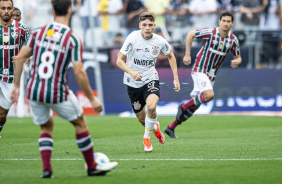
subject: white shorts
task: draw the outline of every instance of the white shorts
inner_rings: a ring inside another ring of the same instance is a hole
[[[11,94],[12,89],[13,91],[14,84],[12,83],[8,83],[1,81],[0,82],[0,106],[5,109],[10,109],[12,102],[12,100],[10,96]]]
[[[60,117],[68,121],[72,121],[78,119],[78,117],[82,116],[83,112],[83,110],[81,106],[78,102],[77,98],[70,89],[69,94],[67,99],[68,100],[61,103],[55,104],[51,104],[39,102],[31,100],[29,101],[33,116],[33,120],[35,124],[39,125],[43,125],[44,124],[49,120],[52,115],[52,113],[51,109],[55,111]]]
[[[203,73],[194,72],[193,71],[191,75],[194,83],[194,87],[192,92],[190,94],[191,97],[193,97],[200,94],[204,91],[209,90],[213,90],[214,80],[213,82],[209,79],[207,75]]]

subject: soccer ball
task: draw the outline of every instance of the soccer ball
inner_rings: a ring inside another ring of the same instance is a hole
[[[99,164],[108,163],[111,161],[109,159],[104,153],[96,152],[95,151],[94,156],[95,162]],[[84,167],[85,165],[85,169],[87,169],[87,165],[85,162]]]
[[[101,163],[101,164],[105,163],[109,163],[110,162],[109,158],[103,153],[97,152],[95,153],[94,154],[94,158],[96,163]]]

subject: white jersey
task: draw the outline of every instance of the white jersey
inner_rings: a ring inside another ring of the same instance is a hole
[[[126,64],[133,70],[142,72],[142,81],[135,81],[131,76],[131,75],[125,72],[124,77],[123,83],[127,85],[135,88],[139,88],[143,86],[153,80],[159,80],[158,74],[155,68],[155,64],[161,50],[167,56],[170,52],[171,48],[167,41],[162,37],[158,35],[153,33],[153,37],[148,40],[144,39],[141,35],[141,30],[135,31],[130,34],[126,39],[120,51],[123,55],[127,56]]]

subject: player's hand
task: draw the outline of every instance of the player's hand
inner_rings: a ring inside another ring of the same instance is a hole
[[[187,55],[185,55],[183,59],[183,63],[186,65],[189,65],[191,62],[191,56]]]
[[[20,92],[19,87],[15,87],[15,85],[11,93],[11,96],[10,96],[13,102],[13,103],[17,103],[19,95],[19,90]]]
[[[132,78],[136,81],[141,81],[142,77],[141,75],[143,72],[138,71],[134,71],[130,74]]]
[[[235,59],[236,60],[231,60],[231,67],[233,68],[237,68],[240,63],[239,61]]]
[[[173,84],[174,82],[174,88],[173,89],[177,92],[181,91],[180,90],[180,84],[178,79],[174,79]]]
[[[18,56],[13,56],[12,59],[13,59],[12,62],[14,65],[15,63],[18,58]]]
[[[95,111],[100,113],[101,112],[103,111],[103,106],[101,102],[97,99],[96,100],[95,96],[93,101],[91,101],[91,104]]]

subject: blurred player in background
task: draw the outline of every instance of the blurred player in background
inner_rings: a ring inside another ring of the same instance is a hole
[[[26,41],[30,34],[29,31],[25,25],[16,21],[12,19],[14,9],[12,0],[0,0],[0,46],[1,50],[0,55],[0,133],[3,128],[5,123],[6,123],[7,115],[11,106],[12,102],[10,95],[14,85],[14,66],[12,57],[17,55],[24,42]]]
[[[83,115],[83,110],[73,92],[68,88],[67,83],[68,66],[72,61],[75,77],[80,87],[84,92],[90,101],[92,106],[97,112],[101,112],[103,108],[102,104],[93,96],[92,90],[89,84],[88,76],[83,68],[83,62],[82,54],[83,50],[82,43],[78,36],[68,27],[69,21],[72,11],[71,4],[71,0],[52,0],[53,14],[55,18],[53,22],[46,25],[41,28],[35,29],[18,56],[14,57],[16,67],[15,74],[15,84],[11,98],[16,102],[19,96],[20,78],[25,60],[32,55],[34,55],[34,61],[31,68],[29,79],[27,83],[27,94],[33,114],[33,121],[41,127],[41,133],[38,141],[43,165],[43,174],[42,178],[52,178],[51,156],[53,148],[53,141],[52,137],[53,129],[53,118],[51,113],[51,109],[55,111],[59,116],[69,121],[74,125],[76,132],[76,142],[83,155],[88,168],[87,172],[88,176],[104,175],[116,166],[118,162],[111,162],[103,164],[97,164],[94,159],[93,151],[93,144],[87,126],[86,121]]]
[[[197,55],[195,63],[192,69],[192,77],[194,84],[194,88],[190,95],[191,95],[192,99],[186,103],[179,105],[177,114],[175,120],[165,129],[165,133],[169,135],[172,138],[177,138],[173,130],[184,121],[190,118],[199,107],[202,103],[206,103],[210,101],[214,98],[213,84],[214,84],[217,73],[222,64],[227,53],[230,51],[232,52],[234,58],[231,62],[231,67],[236,69],[242,60],[240,54],[239,42],[237,38],[230,30],[234,23],[234,19],[232,14],[228,12],[225,12],[221,14],[219,22],[219,27],[215,28],[206,28],[199,30],[194,30],[189,32],[187,36],[186,43],[186,51],[182,62],[186,65],[189,65],[191,62],[191,46],[194,38],[203,38],[203,45]]]
[[[118,55],[117,64],[124,72],[124,82],[127,86],[128,94],[131,101],[133,110],[140,123],[145,127],[145,131],[143,139],[144,149],[145,152],[151,152],[153,148],[151,144],[150,136],[153,131],[159,142],[163,144],[165,142],[165,138],[160,130],[160,126],[157,117],[156,107],[160,96],[159,81],[159,77],[155,67],[158,55],[162,52],[167,55],[171,66],[174,78],[174,89],[177,93],[180,89],[178,77],[176,59],[167,41],[162,37],[153,33],[155,26],[155,17],[153,13],[145,12],[140,15],[139,22],[140,20],[139,26],[140,30],[132,32],[126,39]],[[145,105],[147,105],[147,115],[146,112]],[[125,61],[125,57],[127,56],[126,64]]]
[[[14,7],[13,15],[12,18],[17,21],[20,22],[22,17],[21,18],[21,13],[20,9],[19,9],[16,7]]]

